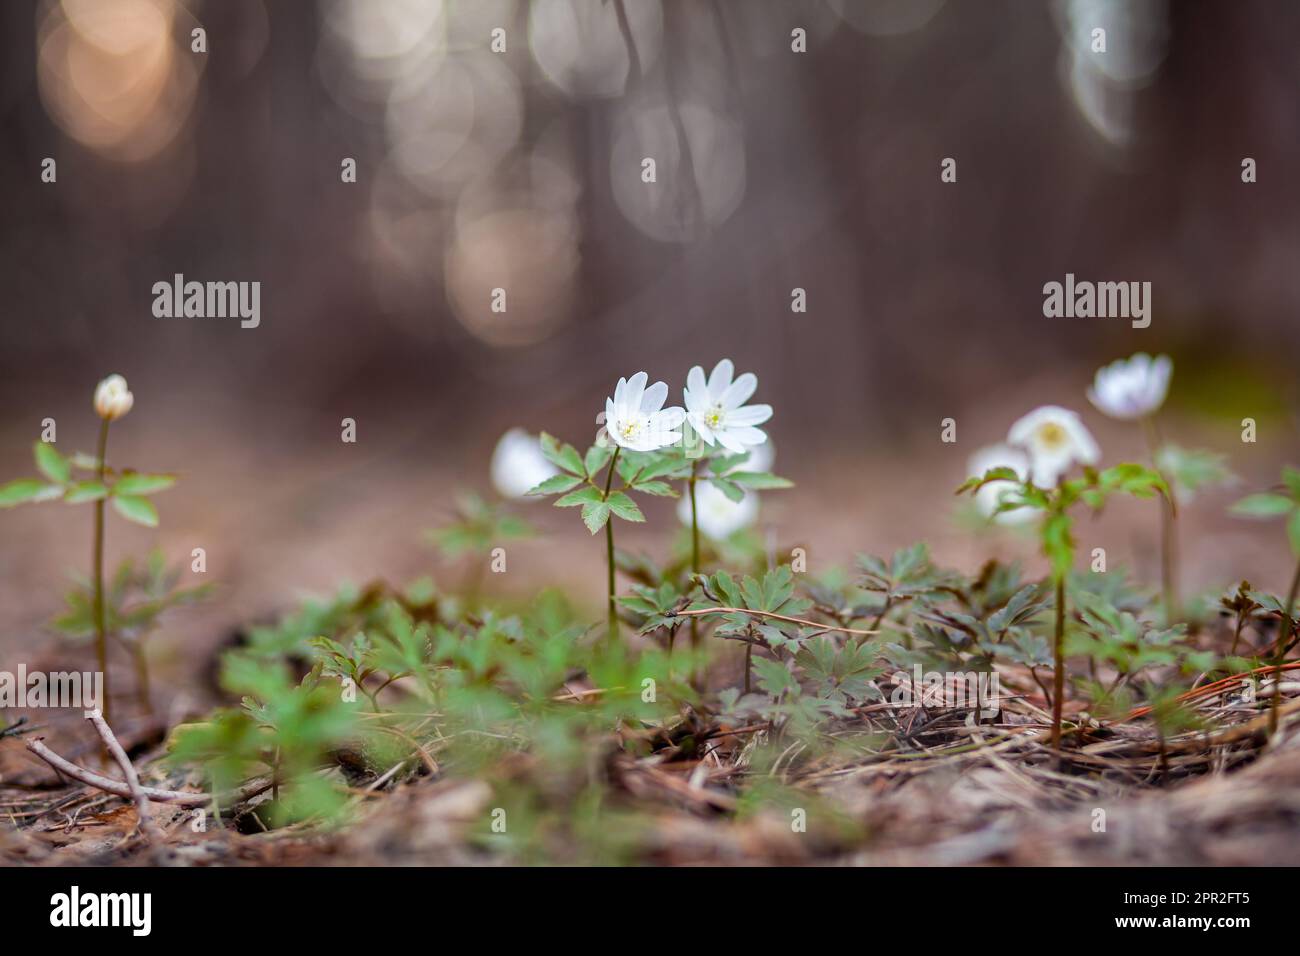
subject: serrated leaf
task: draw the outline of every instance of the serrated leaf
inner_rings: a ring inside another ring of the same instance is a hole
[[[606,502],[609,510],[622,519],[632,522],[644,522],[645,518],[638,506],[629,496],[622,492],[617,491],[610,494]]]
[[[586,477],[582,458],[574,447],[568,444],[562,444],[555,438],[547,433],[543,432],[539,440],[544,457],[563,470],[582,477]]]
[[[611,511],[607,502],[598,501],[585,503],[582,508],[582,519],[593,536],[603,527],[609,519]]]
[[[158,512],[152,503],[145,498],[133,496],[113,496],[112,501],[115,509],[121,515],[131,521],[149,527],[157,527],[159,521]]]
[[[34,457],[37,468],[44,475],[53,482],[62,484],[68,481],[71,473],[71,465],[57,450],[53,444],[38,440],[34,445]]]
[[[670,485],[663,481],[652,480],[650,481],[640,481],[631,487],[638,492],[654,496],[669,497],[678,497],[678,493]]]
[[[571,507],[595,503],[599,503],[603,500],[602,491],[589,485],[565,495],[554,502],[554,507]]]
[[[613,446],[596,444],[589,448],[584,458],[584,464],[587,475],[595,475],[606,466],[613,455]]]
[[[563,493],[573,489],[584,480],[574,475],[560,474],[551,477],[543,481],[529,490],[526,494],[530,496],[536,496]]]

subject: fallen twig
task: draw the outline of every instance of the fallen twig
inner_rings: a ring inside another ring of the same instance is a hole
[[[131,761],[99,710],[87,712],[86,717],[98,732],[109,752],[117,762],[122,771],[130,795],[136,806],[140,830],[147,842],[160,847],[165,841],[165,834],[153,819],[149,806],[149,800],[142,791],[138,775]]]
[[[716,607],[710,608],[669,611],[665,617],[690,617],[722,613],[737,613],[766,618],[770,618],[803,625],[827,631],[836,631],[860,635],[873,635],[881,633],[877,630],[856,629],[798,618],[771,612],[732,607]]]
[[[130,788],[124,783],[85,769],[64,758],[45,745],[41,737],[26,742],[26,748],[57,771],[82,783],[128,799],[134,798]],[[208,794],[167,790],[141,785],[139,790],[149,801],[171,803],[183,806],[203,806],[212,802],[213,797]],[[217,796],[217,801],[224,803],[238,803],[249,799],[271,788],[272,781],[268,780]]]

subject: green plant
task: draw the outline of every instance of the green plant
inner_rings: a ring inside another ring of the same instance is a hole
[[[27,503],[61,500],[69,504],[92,503],[94,511],[92,553],[92,614],[98,670],[103,674],[103,707],[105,719],[109,717],[111,696],[107,653],[109,632],[106,621],[103,566],[104,544],[104,504],[109,501],[122,517],[151,528],[158,525],[158,512],[148,497],[172,486],[176,480],[174,475],[141,473],[130,469],[117,470],[108,467],[106,458],[109,424],[128,413],[133,406],[133,397],[121,376],[113,375],[102,381],[95,391],[94,408],[101,421],[96,453],[93,457],[80,453],[65,458],[51,443],[40,439],[34,446],[34,459],[41,478],[19,479],[0,487],[0,508]]]
[[[1277,489],[1247,496],[1232,506],[1232,514],[1244,517],[1269,519],[1284,518],[1292,552],[1297,558],[1297,564],[1284,604],[1278,609],[1280,613],[1279,631],[1274,651],[1274,678],[1275,687],[1270,709],[1269,736],[1276,734],[1279,716],[1281,692],[1276,685],[1280,683],[1282,665],[1286,654],[1295,643],[1292,638],[1295,626],[1293,615],[1297,594],[1300,590],[1300,470],[1286,466],[1282,473],[1282,483]]]
[[[179,587],[183,565],[168,567],[161,549],[152,550],[142,566],[129,557],[119,563],[104,594],[104,616],[106,632],[124,648],[131,657],[135,667],[137,696],[141,708],[147,713],[153,714],[146,642],[159,625],[161,616],[168,610],[198,602],[211,594],[212,585],[206,584],[190,587]],[[73,585],[65,594],[65,609],[53,622],[54,628],[69,638],[79,640],[96,635],[95,590],[93,582],[75,578]]]
[[[1053,648],[1052,747],[1059,752],[1060,747],[1065,670],[1066,581],[1074,561],[1075,541],[1072,531],[1071,509],[1079,503],[1099,512],[1111,496],[1120,493],[1145,499],[1160,494],[1169,497],[1168,485],[1158,472],[1139,464],[1123,463],[1101,471],[1088,467],[1081,478],[1059,479],[1053,488],[1041,488],[1029,480],[1020,479],[1011,468],[992,469],[983,476],[971,478],[960,487],[957,493],[973,493],[991,481],[1004,481],[1016,483],[1003,496],[998,511],[1028,508],[1041,513],[1039,531],[1041,548],[1048,561],[1054,590],[1055,619]]]

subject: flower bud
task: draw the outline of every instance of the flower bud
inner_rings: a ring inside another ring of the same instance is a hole
[[[113,374],[101,381],[96,388],[94,398],[94,408],[99,417],[108,421],[119,419],[128,413],[133,405],[133,395],[128,389],[126,380],[120,375]]]

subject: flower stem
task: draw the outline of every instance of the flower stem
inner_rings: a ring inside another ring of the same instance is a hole
[[[1281,695],[1280,685],[1283,660],[1293,626],[1292,615],[1297,594],[1300,589],[1300,563],[1298,563],[1289,591],[1284,613],[1279,626],[1279,632],[1276,645],[1273,676],[1273,696],[1271,701],[1268,731],[1270,738],[1277,733]]]
[[[607,564],[608,569],[607,640],[612,643],[619,638],[619,630],[616,603],[616,583],[613,515],[609,514],[606,519]],[[616,446],[614,454],[609,463],[602,501],[607,501],[611,492],[612,481],[621,448]]]
[[[1061,753],[1060,749],[1064,686],[1064,652],[1065,592],[1065,574],[1056,577],[1055,606],[1054,660],[1054,674],[1052,708],[1052,746],[1060,759]]]
[[[94,529],[92,554],[94,593],[93,607],[96,637],[96,649],[97,667],[103,677],[102,715],[107,722],[110,716],[110,696],[107,660],[107,633],[105,623],[103,568],[104,532],[104,498],[94,501]],[[99,435],[97,455],[97,479],[101,484],[104,480],[106,467],[105,458],[110,420],[103,419]]]
[[[698,576],[701,570],[700,562],[699,533],[696,492],[698,459],[693,459],[689,484],[689,491],[691,510],[692,558],[692,574]],[[692,617],[690,623],[690,637],[692,654],[697,653],[699,646],[699,637],[697,621]]]
[[[1175,517],[1171,500],[1161,494],[1161,569],[1163,600],[1167,626],[1173,626],[1179,615],[1176,581],[1176,531],[1174,523]],[[1161,471],[1157,462],[1157,454],[1161,441],[1158,428],[1153,416],[1146,416],[1143,423],[1153,467],[1168,484],[1168,478]]]

